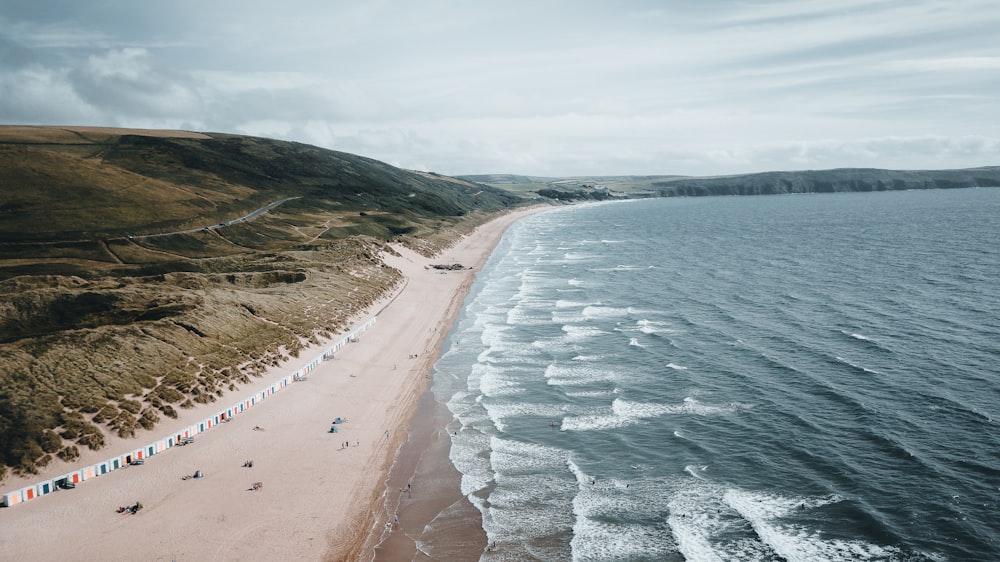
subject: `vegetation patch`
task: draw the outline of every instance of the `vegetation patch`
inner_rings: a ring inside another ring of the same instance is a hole
[[[0,479],[8,473],[31,474],[52,462],[72,462],[82,450],[103,448],[108,432],[123,437],[141,436],[185,408],[216,402],[262,375],[268,368],[297,355],[304,345],[346,330],[348,321],[402,281],[399,272],[383,266],[380,256],[396,241],[431,256],[499,211],[521,204],[521,197],[474,182],[404,171],[374,160],[295,143],[229,135],[163,135],[94,129],[0,127],[0,292],[6,296],[0,303]]]

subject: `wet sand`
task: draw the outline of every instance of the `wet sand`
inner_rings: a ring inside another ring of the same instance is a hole
[[[451,445],[447,425],[454,418],[446,407],[435,400],[432,392],[429,388],[424,394],[411,424],[409,441],[403,445],[387,481],[385,503],[389,521],[379,538],[382,542],[376,548],[375,561],[424,560],[474,561],[479,559],[486,545],[487,538],[482,526],[481,514],[461,493],[461,475],[453,466],[448,456]]]

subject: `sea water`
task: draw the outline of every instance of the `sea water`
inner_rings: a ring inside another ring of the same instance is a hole
[[[1000,550],[1000,189],[943,190],[756,197],[660,199],[563,207],[519,220],[508,232],[480,274],[434,373],[433,392],[453,412],[451,460],[462,475],[462,490],[479,509],[491,546],[483,560],[998,560]]]

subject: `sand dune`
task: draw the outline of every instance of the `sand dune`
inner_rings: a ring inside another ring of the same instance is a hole
[[[0,512],[0,542],[4,558],[38,560],[279,560],[356,560],[371,528],[382,524],[379,497],[396,450],[406,437],[406,428],[443,341],[477,272],[509,224],[530,210],[505,215],[481,227],[440,256],[431,260],[399,247],[400,256],[386,256],[386,263],[403,271],[407,284],[390,300],[368,311],[379,316],[377,323],[359,341],[339,351],[335,360],[322,363],[305,382],[294,384],[224,424],[197,436],[194,444],[173,448],[149,459],[144,466],[129,467]],[[184,413],[181,419],[159,426],[153,433],[165,435],[219,409],[219,403]],[[273,370],[256,385],[263,387],[298,368],[301,358]],[[117,442],[95,454],[99,461],[147,441],[124,444]],[[427,266],[437,263],[459,263],[474,269],[442,272]],[[255,387],[247,386],[222,399],[221,405],[252,393]],[[116,508],[138,502],[145,507],[135,515],[117,513]],[[347,417],[337,433],[328,432],[335,417]],[[325,348],[322,344],[299,355],[308,359]],[[205,478],[182,479],[200,469]],[[263,482],[262,490],[251,491],[253,482]],[[248,459],[255,461],[252,468],[242,466]]]

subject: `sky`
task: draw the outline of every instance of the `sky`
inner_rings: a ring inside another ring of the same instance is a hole
[[[69,125],[179,129],[254,135],[301,142],[375,158],[397,166],[451,175],[497,173],[549,176],[682,174],[708,175],[847,167],[939,169],[1000,165],[1000,8],[998,0],[576,0],[306,0],[262,1],[4,0],[0,7],[0,124]]]

